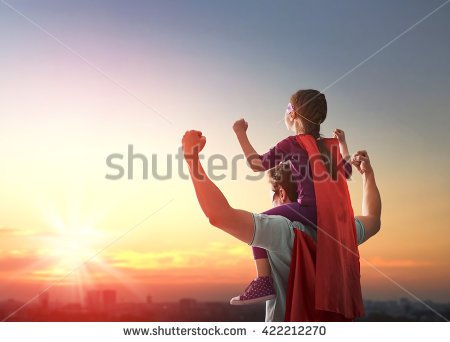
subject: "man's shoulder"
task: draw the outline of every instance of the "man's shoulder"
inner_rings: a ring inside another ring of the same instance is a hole
[[[259,224],[263,224],[267,225],[276,226],[279,228],[298,229],[302,231],[308,230],[315,230],[311,227],[307,227],[300,222],[296,221],[292,221],[285,217],[281,215],[271,215],[260,213],[253,213],[255,224],[257,220]]]
[[[297,229],[309,236],[315,241],[317,241],[317,229],[311,225],[312,226],[302,224],[302,223],[295,221],[292,223],[294,229]]]
[[[252,241],[250,244],[254,246],[262,247],[269,250],[274,249],[278,249],[280,245],[290,241],[290,239],[293,234],[294,224],[288,219],[283,216],[277,215],[258,214],[254,213],[253,215],[254,221],[254,236]]]
[[[292,228],[294,227],[294,223],[285,217],[281,215],[271,215],[260,213],[253,213],[255,220],[257,220],[273,225],[279,225],[288,226]],[[297,221],[296,224],[298,223]]]

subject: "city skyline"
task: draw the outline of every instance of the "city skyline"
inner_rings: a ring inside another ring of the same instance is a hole
[[[164,302],[156,300],[151,296],[147,296],[145,301],[118,301],[117,290],[111,289],[96,290],[85,290],[83,302],[61,302],[58,297],[54,298],[49,292],[45,292],[30,305],[10,299],[0,302],[0,313],[5,321],[98,321],[144,321],[148,322],[159,321],[264,321],[265,303],[237,307],[229,305],[229,303],[216,301],[204,302],[191,298],[182,298],[177,301]],[[402,298],[394,301],[380,301],[364,300],[366,311],[364,316],[357,321],[437,321],[450,318],[450,302],[444,303],[437,303],[428,300],[423,303]]]

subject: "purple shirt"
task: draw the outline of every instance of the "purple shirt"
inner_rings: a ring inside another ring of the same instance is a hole
[[[296,136],[289,136],[278,143],[266,153],[259,156],[265,170],[271,169],[280,163],[289,160],[291,163],[291,170],[293,179],[297,181],[298,203],[304,206],[316,206],[314,187],[308,156],[305,150],[301,148],[297,141]],[[351,163],[345,162],[344,166],[347,179],[350,178],[352,171]]]

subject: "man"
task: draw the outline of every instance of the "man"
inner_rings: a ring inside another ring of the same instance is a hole
[[[200,162],[199,154],[206,144],[206,138],[198,131],[187,131],[182,139],[183,151],[185,157],[200,206],[212,225],[250,245],[264,248],[268,251],[277,294],[277,298],[268,302],[266,308],[266,321],[284,321],[286,306],[285,300],[294,238],[294,229],[299,229],[314,239],[316,232],[311,227],[307,227],[297,222],[292,222],[281,216],[273,216],[251,213],[244,210],[232,208],[223,194],[207,176]],[[362,206],[363,216],[355,217],[355,221],[358,238],[358,243],[364,242],[379,231],[381,223],[381,200],[368,155],[365,151],[359,151],[352,157],[352,162],[363,176],[363,202]],[[290,200],[287,194],[289,190],[281,187],[274,195],[274,205],[288,204]]]

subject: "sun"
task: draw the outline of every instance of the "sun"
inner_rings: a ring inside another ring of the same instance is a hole
[[[58,261],[58,267],[65,269],[65,270],[72,269],[87,262],[99,262],[100,258],[96,258],[101,250],[102,242],[104,242],[105,234],[99,230],[89,226],[74,227],[69,226],[55,233],[54,237],[50,239],[50,247],[52,256]]]
[[[71,290],[76,300],[82,301],[87,290],[113,284],[120,284],[129,291],[134,292],[133,288],[126,283],[131,279],[120,270],[114,267],[111,263],[110,251],[108,249],[112,246],[112,242],[118,242],[117,235],[104,227],[102,223],[108,211],[90,209],[85,211],[77,209],[82,205],[75,205],[75,209],[71,207],[65,208],[58,208],[54,205],[49,205],[43,212],[46,218],[46,230],[37,241],[38,254],[44,267],[31,272],[34,280],[42,283],[43,288],[61,286]]]

